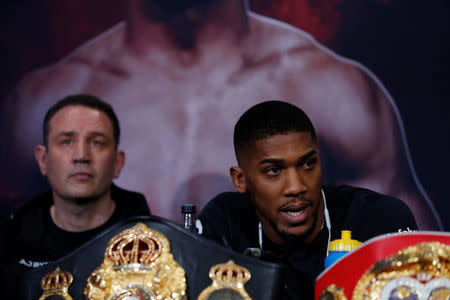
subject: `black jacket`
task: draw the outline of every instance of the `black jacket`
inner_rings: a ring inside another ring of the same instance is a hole
[[[340,239],[342,230],[352,230],[352,238],[363,242],[378,235],[402,231],[414,231],[418,229],[413,216],[407,205],[400,200],[365,189],[345,186],[337,187],[323,187],[331,223],[331,235],[330,240]],[[241,194],[233,192],[220,194],[210,201],[201,213],[199,217],[203,227],[203,236],[216,241],[243,254],[247,248],[259,248],[258,226],[259,222],[253,205],[248,194]],[[288,240],[284,245],[276,245],[263,236],[262,258],[271,261],[285,264],[288,270],[284,282],[284,299],[313,299],[314,280],[324,269],[324,260],[326,256],[328,241],[328,230],[325,225],[315,239],[309,244],[304,244],[298,240]]]
[[[125,190],[112,184],[111,191],[111,197],[116,203],[115,211],[108,221],[99,227],[83,232],[68,232],[57,227],[53,222],[50,216],[50,207],[53,203],[52,191],[48,191],[27,203],[13,214],[12,218],[5,226],[2,233],[0,251],[0,286],[2,293],[6,290],[10,295],[14,295],[14,288],[16,279],[23,272],[39,267],[64,256],[76,249],[107,228],[120,221],[133,216],[146,216],[151,214],[145,198],[142,194]]]

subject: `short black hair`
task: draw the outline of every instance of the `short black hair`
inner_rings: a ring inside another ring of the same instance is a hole
[[[60,100],[51,107],[47,112],[44,118],[43,127],[43,141],[45,146],[48,147],[49,125],[50,121],[56,113],[65,107],[70,106],[82,106],[90,108],[104,112],[108,117],[112,123],[114,140],[116,149],[117,149],[119,143],[120,137],[120,127],[118,119],[112,107],[107,103],[96,97],[92,95],[84,94],[77,94],[68,96]]]
[[[246,111],[238,120],[234,128],[234,146],[236,158],[239,164],[239,153],[245,148],[247,148],[257,141],[268,138],[275,135],[282,134],[286,134],[296,132],[310,132],[313,139],[316,142],[316,134],[312,123],[306,114],[298,107],[286,102],[273,100],[260,103],[255,105]]]

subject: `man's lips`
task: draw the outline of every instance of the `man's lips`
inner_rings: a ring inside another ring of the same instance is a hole
[[[71,176],[70,177],[75,179],[78,180],[87,180],[93,177],[91,173],[85,172],[78,172],[71,174]]]
[[[311,203],[302,201],[303,202],[298,202],[292,203],[285,205],[280,208],[281,215],[285,218],[288,223],[299,223],[304,222],[311,207]]]
[[[305,201],[300,201],[298,202],[294,202],[288,203],[282,206],[281,206],[279,210],[284,212],[291,211],[298,211],[302,210],[311,205],[309,202]]]

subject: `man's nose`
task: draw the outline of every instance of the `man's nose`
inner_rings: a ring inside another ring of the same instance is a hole
[[[86,163],[90,162],[90,148],[88,143],[87,143],[80,142],[75,144],[73,154],[73,159],[74,163]]]
[[[300,171],[295,168],[291,168],[293,169],[288,169],[286,173],[285,196],[298,196],[306,192],[308,188],[304,181],[303,175],[302,175]]]

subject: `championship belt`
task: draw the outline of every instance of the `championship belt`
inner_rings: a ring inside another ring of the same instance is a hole
[[[186,299],[186,286],[185,271],[174,259],[170,249],[170,244],[167,238],[156,230],[152,230],[142,223],[138,224],[113,237],[107,245],[103,263],[89,276],[84,293],[89,300],[102,300],[106,299],[115,300],[137,299],[142,300],[164,299],[171,300],[179,300]]]
[[[42,300],[100,299],[105,300],[123,300],[130,299],[137,300],[158,299],[175,300],[194,299],[212,300],[219,299],[240,300],[245,299],[276,300],[281,289],[284,268],[280,265],[266,262],[239,254],[199,235],[185,230],[175,223],[153,216],[147,217],[135,217],[122,221],[100,233],[94,238],[68,255],[41,267],[27,272],[20,278],[18,299],[35,300],[43,296]],[[41,281],[46,283],[41,286]]]
[[[321,274],[316,281],[315,290],[315,298],[323,300],[327,299],[378,300],[398,300],[403,299],[426,300],[450,300],[450,233],[412,233],[382,236],[372,239],[344,257]]]

